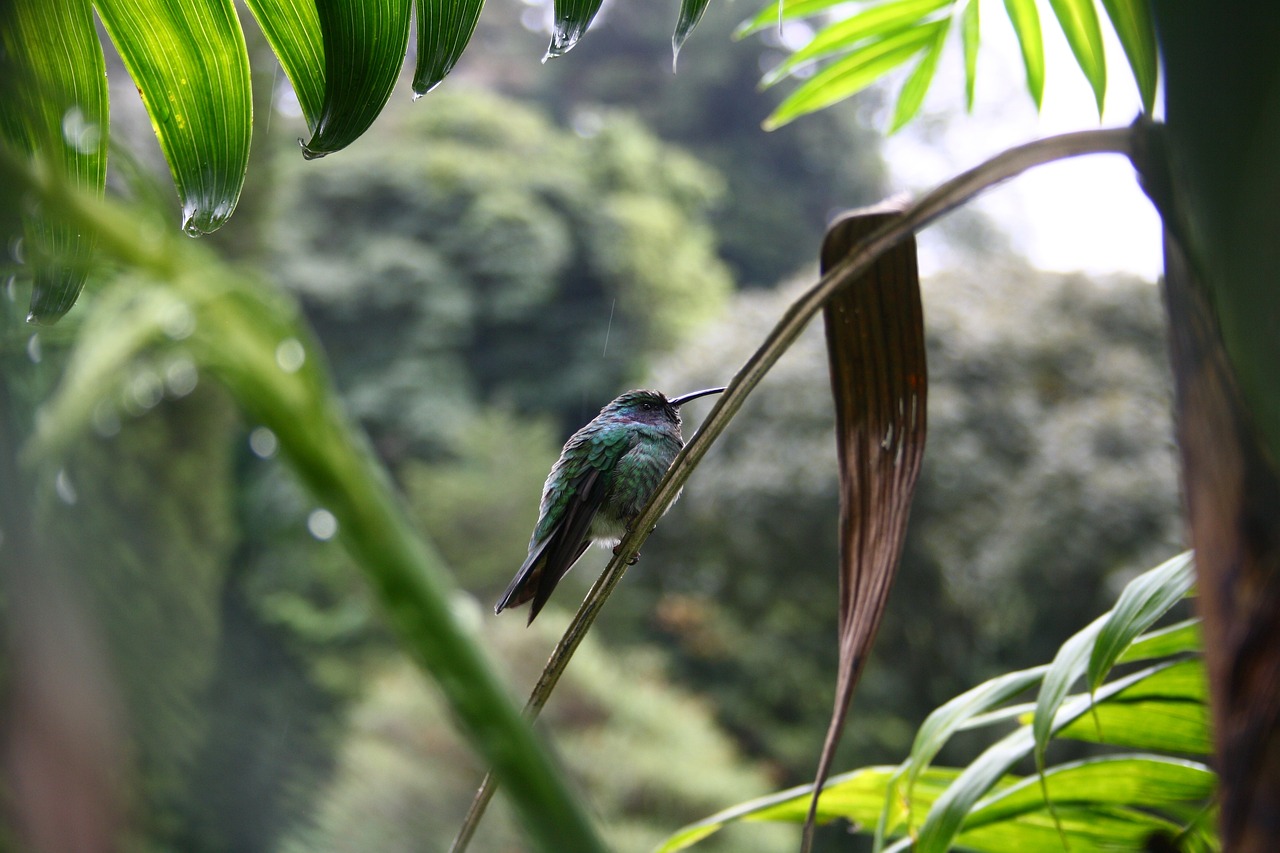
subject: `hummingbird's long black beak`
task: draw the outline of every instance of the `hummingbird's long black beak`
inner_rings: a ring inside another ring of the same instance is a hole
[[[705,396],[720,393],[725,390],[725,386],[710,388],[688,393],[671,399],[668,401],[672,407],[678,408],[683,404],[694,399]]]

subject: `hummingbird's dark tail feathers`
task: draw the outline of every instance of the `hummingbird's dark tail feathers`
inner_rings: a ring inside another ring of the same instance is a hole
[[[558,583],[589,547],[590,540],[581,542],[577,549],[568,560],[561,563],[555,561],[555,555],[549,553],[542,563],[535,582],[532,576],[530,585],[534,587],[528,624],[532,623],[551,595]]]
[[[561,570],[547,572],[547,566],[553,554],[548,553],[553,538],[546,541],[531,553],[495,606],[495,614],[501,613],[505,609],[519,606],[532,601],[527,624],[531,624],[547,601],[559,581],[590,546],[589,540],[582,542],[573,556]]]
[[[558,521],[540,542],[533,545],[528,556],[495,608],[495,613],[531,600],[530,624],[543,606],[560,580],[586,551],[592,539],[591,526],[605,495],[608,479],[601,476],[601,469],[589,465],[572,485],[572,498],[564,509]]]
[[[713,394],[717,394],[727,390],[725,386],[710,388],[684,394],[669,400],[669,404],[678,409],[682,404],[701,397]]]
[[[549,542],[545,541],[530,553],[494,607],[495,614],[499,614],[505,609],[522,605],[534,597],[542,571],[546,564],[545,553]]]

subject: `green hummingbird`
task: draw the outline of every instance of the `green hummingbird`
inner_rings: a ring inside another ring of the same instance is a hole
[[[569,438],[544,484],[539,517],[530,540],[528,556],[495,607],[495,613],[532,601],[529,623],[536,617],[556,586],[593,541],[610,548],[617,545],[653,493],[683,444],[679,406],[691,400],[725,390],[720,386],[669,398],[655,390],[628,390],[606,405],[598,415]]]

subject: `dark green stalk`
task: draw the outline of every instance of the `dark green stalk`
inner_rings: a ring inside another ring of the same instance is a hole
[[[265,283],[228,268],[197,244],[172,232],[142,228],[134,216],[76,192],[0,147],[0,169],[38,196],[45,206],[97,235],[99,250],[164,286],[144,288],[140,297],[117,311],[111,362],[71,363],[43,430],[25,453],[26,464],[33,465],[78,435],[97,401],[133,355],[149,347],[181,345],[204,371],[219,377],[250,417],[276,433],[284,456],[318,503],[338,519],[339,539],[366,572],[404,649],[435,678],[448,705],[469,740],[505,783],[534,845],[545,851],[604,851],[604,847],[560,771],[518,711],[475,639],[461,627],[451,608],[453,590],[444,564],[428,543],[416,535],[385,474],[364,439],[341,412],[319,350],[298,318],[297,307]],[[162,323],[148,320],[147,309],[166,299],[193,311],[193,331],[177,345],[166,337]],[[299,364],[288,370],[278,361],[282,341],[301,346]]]

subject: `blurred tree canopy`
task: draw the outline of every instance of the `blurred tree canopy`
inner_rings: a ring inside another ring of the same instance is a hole
[[[722,256],[743,287],[771,287],[817,256],[825,226],[838,211],[872,203],[885,195],[884,169],[873,115],[882,107],[879,93],[869,92],[856,103],[839,105],[772,133],[761,133],[760,124],[782,97],[779,89],[759,90],[761,70],[779,62],[787,53],[773,31],[740,42],[732,38],[733,28],[756,11],[752,6],[712,2],[682,52],[677,72],[673,73],[670,17],[638,3],[609,4],[571,55],[531,73],[528,62],[545,48],[542,13],[550,9],[513,1],[482,16],[471,51],[463,57],[444,91],[456,81],[477,79],[502,91],[538,102],[563,124],[590,133],[612,109],[625,108],[661,139],[681,146],[721,172],[727,187],[726,202],[712,211]]]
[[[644,371],[647,354],[673,346],[722,308],[733,282],[716,253],[716,235],[707,218],[723,188],[717,175],[681,151],[659,142],[632,118],[610,114],[587,136],[558,129],[531,108],[479,91],[440,96],[399,116],[399,124],[380,126],[375,139],[332,162],[301,163],[293,153],[280,166],[272,245],[280,278],[298,293],[332,360],[339,384],[386,459],[399,459],[407,449],[427,456],[440,453],[468,427],[466,414],[481,402],[501,403],[522,412],[551,413],[564,429],[573,429]]]
[[[987,261],[980,270],[950,272],[924,282],[930,353],[930,437],[899,579],[856,701],[842,754],[864,764],[902,753],[922,716],[953,694],[997,672],[1048,660],[1085,614],[1103,609],[1129,575],[1180,549],[1178,494],[1169,415],[1169,388],[1158,292],[1150,284],[1119,276],[1097,281]],[[815,327],[783,359],[746,405],[748,429],[729,429],[646,548],[601,627],[614,639],[637,635],[665,645],[680,679],[708,690],[731,730],[755,753],[781,762],[791,780],[807,781],[831,700],[826,688],[834,671],[836,511],[833,427],[826,405],[825,345]],[[776,294],[742,295],[726,318],[666,359],[654,372],[658,387],[685,388],[722,381],[762,336],[795,292],[788,288]]]

